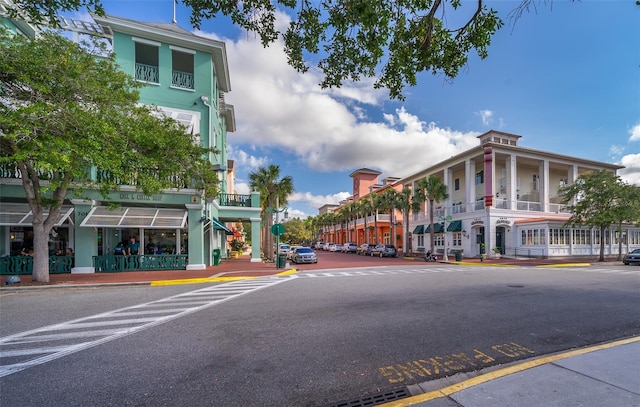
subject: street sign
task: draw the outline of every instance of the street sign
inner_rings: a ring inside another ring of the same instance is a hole
[[[273,225],[272,224],[271,231],[275,236],[280,236],[285,233],[285,228],[283,224],[278,223]]]

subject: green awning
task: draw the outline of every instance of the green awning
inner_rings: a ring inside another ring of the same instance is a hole
[[[424,232],[424,225],[419,225],[417,226],[416,226],[412,233],[415,234],[423,234]]]
[[[447,228],[447,231],[452,232],[461,232],[462,230],[462,222],[461,220],[457,220],[450,223]]]
[[[435,223],[434,229],[434,233],[443,233],[443,227],[442,223]],[[425,227],[424,233],[430,233],[430,226],[432,225],[427,225],[426,229]]]
[[[233,232],[226,227],[220,220],[215,217],[212,217],[211,219],[215,230],[221,230],[225,231],[225,234],[228,235],[233,235]]]

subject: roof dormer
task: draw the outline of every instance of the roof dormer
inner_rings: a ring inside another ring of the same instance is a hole
[[[478,136],[481,146],[487,143],[504,144],[504,145],[517,146],[518,144],[518,140],[521,136],[513,134],[491,130]]]

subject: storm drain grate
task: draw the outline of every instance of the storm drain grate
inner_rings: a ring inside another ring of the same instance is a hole
[[[398,388],[396,389],[389,390],[371,395],[364,396],[357,399],[342,401],[325,406],[327,407],[366,407],[379,405],[388,402],[405,398],[410,396],[410,394],[406,388]]]

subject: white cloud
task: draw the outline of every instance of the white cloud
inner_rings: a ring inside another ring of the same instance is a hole
[[[632,154],[622,157],[620,164],[626,167],[618,171],[618,173],[622,179],[624,181],[630,184],[640,186],[640,153],[636,154]]]
[[[291,203],[299,202],[297,203],[303,203],[315,208],[319,208],[326,204],[337,204],[341,201],[346,199],[351,196],[351,192],[339,192],[334,194],[326,195],[314,195],[308,192],[294,192],[291,196],[290,194],[288,201]]]
[[[258,157],[250,154],[239,148],[230,145],[227,149],[227,155],[228,159],[234,160],[237,166],[241,166],[249,172],[268,165],[269,161],[269,157]]]
[[[461,133],[423,122],[415,115],[402,108],[384,114],[382,122],[367,121],[366,108],[374,106],[378,110],[387,93],[375,89],[366,81],[355,84],[346,84],[340,89],[322,89],[317,85],[322,77],[313,69],[302,75],[287,64],[281,42],[264,49],[257,39],[242,37],[236,41],[225,39],[230,70],[233,74],[232,90],[227,97],[227,102],[233,104],[236,112],[237,130],[229,139],[229,146],[248,145],[265,155],[277,148],[287,154],[291,154],[304,166],[319,172],[352,170],[365,164],[392,176],[403,176],[428,166],[477,144],[476,133]]]
[[[239,182],[236,180],[234,183],[234,185],[236,193],[245,195],[250,194],[251,190],[249,183],[241,181]]]
[[[629,132],[630,136],[628,141],[631,142],[636,141],[640,141],[640,124],[637,124],[629,130]]]
[[[485,126],[489,126],[492,121],[493,116],[493,112],[490,110],[482,110],[478,112],[475,113],[480,116],[483,124]]]

